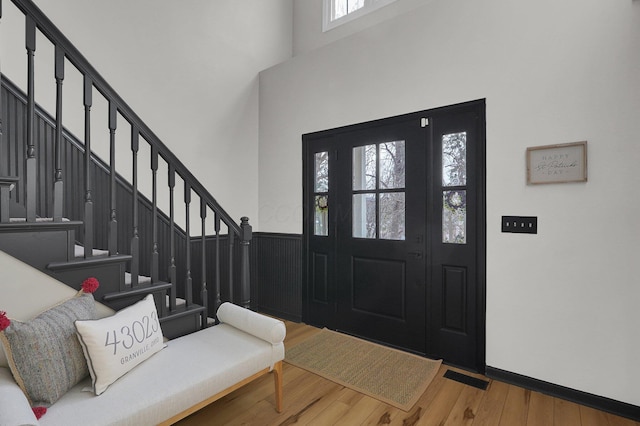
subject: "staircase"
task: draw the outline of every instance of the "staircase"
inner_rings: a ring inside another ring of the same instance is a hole
[[[134,303],[150,293],[154,295],[164,334],[171,338],[190,333],[216,321],[208,317],[224,301],[231,301],[250,308],[249,279],[249,247],[253,233],[246,217],[237,225],[204,187],[146,125],[31,0],[5,0],[5,7],[14,6],[25,16],[25,40],[13,40],[26,46],[27,80],[26,88],[20,88],[1,74],[0,131],[0,249],[78,290],[84,278],[94,275],[101,283],[96,299],[117,310]],[[38,31],[55,47],[56,110],[51,114],[36,105],[34,89],[36,42]],[[74,65],[84,78],[84,136],[78,137],[66,131],[63,120],[62,101],[65,66]],[[91,110],[94,96],[103,96],[109,105],[108,127],[103,130],[109,134],[109,160],[100,159],[92,149],[91,138],[92,118]],[[115,168],[115,142],[119,117],[124,118],[130,126],[130,163],[132,167],[131,183],[119,175]],[[142,194],[138,187],[139,164],[150,165],[152,189],[150,194]],[[193,230],[190,223],[192,197],[198,200],[199,223]],[[168,212],[157,207],[159,189],[169,193]],[[184,199],[176,202],[173,191],[178,183],[184,186]],[[183,228],[175,222],[176,208],[183,209],[185,216]],[[139,158],[141,144],[148,144],[150,158]],[[165,180],[158,177],[159,165],[169,171]],[[207,225],[212,225],[215,235],[206,235]],[[0,24],[2,20],[2,0],[0,0]]]

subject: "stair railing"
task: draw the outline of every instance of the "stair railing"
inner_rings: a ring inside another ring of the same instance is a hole
[[[192,190],[200,199],[201,245],[200,298],[205,309],[203,318],[207,318],[208,302],[207,264],[215,265],[213,283],[215,310],[221,302],[221,223],[228,227],[228,278],[227,299],[234,302],[234,269],[239,269],[240,304],[250,307],[249,247],[252,236],[251,226],[245,216],[238,225],[174,154],[162,142],[84,57],[31,0],[10,0],[24,14],[26,25],[25,47],[27,52],[26,133],[24,140],[24,182],[17,183],[16,177],[8,176],[7,169],[0,160],[0,222],[8,221],[9,190],[19,184],[24,192],[24,203],[27,222],[34,222],[39,214],[52,212],[53,221],[62,221],[64,213],[64,175],[61,147],[63,142],[62,88],[64,79],[64,65],[67,60],[80,71],[84,79],[84,161],[84,204],[82,220],[84,224],[82,234],[85,259],[92,256],[97,228],[103,227],[108,229],[108,250],[110,255],[117,254],[123,242],[118,240],[119,218],[126,214],[132,215],[132,238],[128,244],[132,255],[130,268],[132,288],[139,286],[141,256],[140,252],[138,170],[139,138],[144,138],[151,147],[152,197],[152,250],[150,256],[150,273],[152,285],[160,281],[160,252],[158,232],[158,221],[161,214],[157,207],[158,169],[159,158],[166,162],[168,168],[169,214],[170,242],[167,248],[169,267],[165,275],[172,284],[172,290],[169,295],[169,312],[176,310],[176,285],[180,280],[184,283],[183,293],[188,307],[193,303],[192,284],[191,232],[189,219]],[[34,86],[36,43],[36,31],[41,32],[55,47],[55,76],[56,87],[55,136],[53,176],[53,206],[39,206],[37,176],[37,142],[35,132],[36,108]],[[94,219],[94,195],[91,169],[96,160],[92,152],[91,133],[91,112],[94,89],[108,101],[109,160],[108,164],[109,184],[108,223],[97,223]],[[131,143],[133,208],[131,212],[118,211],[116,188],[120,179],[115,170],[115,140],[118,113],[131,125]],[[176,263],[178,258],[175,237],[179,230],[174,220],[176,175],[185,182],[186,249],[185,276],[182,281],[176,275],[181,266]],[[206,217],[209,210],[213,212],[213,226],[215,234],[213,256],[207,252]],[[234,259],[234,242],[236,238],[240,243],[240,261]],[[0,149],[2,146],[3,125],[0,117]],[[2,0],[0,0],[0,21],[2,17]]]

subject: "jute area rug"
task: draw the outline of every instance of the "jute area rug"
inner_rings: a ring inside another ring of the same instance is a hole
[[[343,334],[324,329],[313,336],[288,349],[285,356],[286,362],[372,397],[405,411],[409,411],[424,392],[437,373],[441,364],[441,360],[436,361],[379,345]]]

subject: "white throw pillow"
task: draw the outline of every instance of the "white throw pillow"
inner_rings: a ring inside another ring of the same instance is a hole
[[[92,380],[93,390],[96,395],[100,395],[114,382],[136,366],[156,353],[164,347],[163,337],[153,297],[150,293],[145,298],[133,305],[119,311],[112,316],[98,320],[76,321],[75,324],[79,339],[85,355]]]

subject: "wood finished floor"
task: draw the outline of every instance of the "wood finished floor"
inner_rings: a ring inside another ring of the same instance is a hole
[[[637,422],[563,400],[552,397],[443,365],[437,376],[410,412],[405,412],[301,369],[285,363],[283,371],[284,391],[284,411],[279,415],[275,410],[273,375],[270,374],[236,391],[176,424],[183,426],[210,425],[258,425],[262,426],[315,425],[474,425],[516,426],[520,425],[563,426],[640,426]],[[491,383],[485,391],[441,377],[448,368],[487,380]],[[286,347],[290,347],[315,333],[319,329],[302,324],[285,321],[287,329]]]

